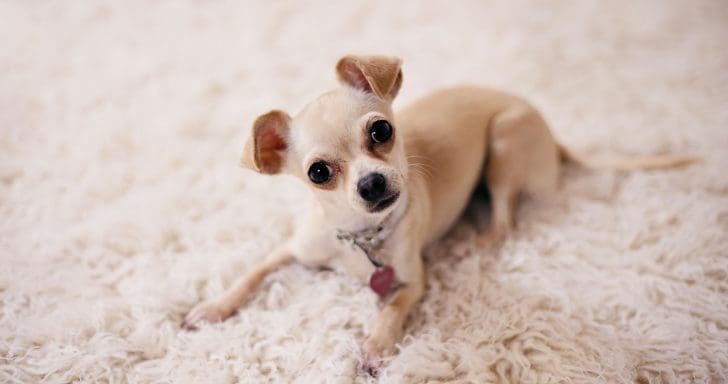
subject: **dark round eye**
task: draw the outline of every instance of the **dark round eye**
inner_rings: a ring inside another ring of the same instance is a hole
[[[321,184],[325,183],[330,180],[332,172],[332,168],[323,161],[319,161],[312,164],[309,169],[308,172],[309,179],[316,184]]]
[[[388,121],[384,120],[376,120],[371,126],[369,130],[370,135],[372,140],[376,143],[382,143],[386,142],[391,138],[392,134],[392,128]]]

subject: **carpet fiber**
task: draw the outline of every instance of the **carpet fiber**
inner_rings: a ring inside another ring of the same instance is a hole
[[[0,7],[0,382],[49,383],[94,382],[255,383],[259,382],[404,383],[428,382],[499,383],[605,382],[644,383],[728,383],[728,7],[725,1],[507,1],[500,2],[342,1],[218,2],[194,1],[43,2],[1,1]],[[461,261],[449,256],[453,247],[471,242],[474,228],[463,220],[451,235],[428,251],[427,293],[408,321],[398,352],[374,378],[360,372],[359,346],[378,308],[375,293],[345,276],[293,265],[270,275],[255,299],[228,321],[193,332],[180,331],[182,317],[196,302],[219,294],[238,274],[257,263],[293,229],[288,219],[299,212],[307,190],[294,179],[259,176],[236,165],[253,118],[274,107],[294,113],[319,93],[335,86],[334,62],[345,53],[396,54],[404,59],[404,84],[395,108],[440,86],[467,83],[495,86],[526,97],[543,112],[557,138],[575,150],[626,153],[678,152],[702,155],[704,163],[680,170],[624,173],[567,167],[559,195],[527,199],[519,211],[516,233],[497,251],[475,250]]]

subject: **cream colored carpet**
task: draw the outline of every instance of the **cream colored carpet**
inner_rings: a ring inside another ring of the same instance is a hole
[[[337,383],[554,383],[728,383],[728,4],[724,1],[505,1],[501,2],[345,1],[218,2],[196,1],[39,2],[1,1],[0,7],[0,383],[151,382],[190,383],[326,382]],[[299,211],[307,190],[293,179],[261,177],[236,166],[244,138],[255,115],[277,107],[294,113],[317,94],[335,85],[333,66],[339,56],[349,52],[395,54],[404,58],[404,84],[397,106],[445,84],[470,83],[503,87],[526,97],[542,110],[558,138],[574,149],[628,153],[682,152],[704,155],[704,164],[677,171],[620,173],[587,171],[569,166],[559,195],[526,201],[519,213],[517,232],[498,252],[477,251],[460,262],[448,257],[449,248],[472,237],[472,227],[463,222],[453,236],[430,251],[427,294],[409,322],[398,352],[375,379],[358,372],[360,343],[376,311],[375,294],[344,276],[292,266],[271,275],[256,299],[227,322],[190,333],[179,330],[182,317],[197,301],[216,295],[242,271],[256,263],[292,230],[288,219]]]

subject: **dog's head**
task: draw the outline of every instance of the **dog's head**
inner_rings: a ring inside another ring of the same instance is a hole
[[[358,223],[372,222],[380,219],[400,203],[406,195],[407,162],[402,141],[398,136],[391,105],[402,84],[401,62],[398,58],[377,56],[346,56],[338,61],[336,70],[341,87],[320,96],[293,118],[283,111],[274,110],[258,117],[254,124],[242,158],[243,165],[264,174],[286,173],[298,177],[311,187],[326,210]]]

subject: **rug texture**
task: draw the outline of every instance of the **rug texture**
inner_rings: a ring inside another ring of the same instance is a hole
[[[728,375],[728,3],[719,0],[579,1],[329,1],[226,2],[188,1],[43,2],[0,1],[0,382],[9,383],[286,383],[727,383]],[[390,53],[403,58],[404,84],[395,108],[441,86],[466,83],[495,86],[526,97],[543,112],[558,139],[577,151],[632,153],[698,153],[704,163],[679,170],[623,173],[567,167],[559,194],[524,200],[515,232],[498,251],[474,250],[460,261],[450,256],[455,246],[472,243],[474,227],[466,221],[428,251],[427,293],[410,318],[397,352],[375,378],[360,372],[360,345],[377,311],[377,295],[346,276],[292,265],[272,274],[252,301],[226,322],[190,332],[180,330],[181,319],[195,303],[218,294],[294,230],[289,219],[300,212],[308,190],[294,179],[261,176],[237,167],[243,143],[254,117],[276,107],[295,113],[318,94],[336,85],[333,65],[343,53]]]

